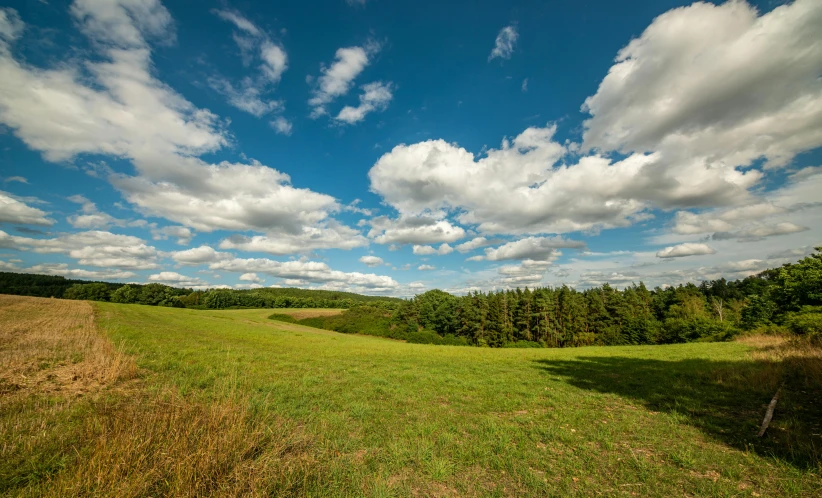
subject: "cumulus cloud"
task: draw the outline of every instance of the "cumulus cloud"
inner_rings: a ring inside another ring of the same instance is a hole
[[[389,291],[400,285],[390,277],[373,274],[365,274],[358,272],[344,272],[331,269],[326,263],[311,261],[277,261],[265,258],[254,258],[248,259],[235,258],[211,263],[209,269],[241,273],[260,273],[279,278],[295,280],[304,283],[317,283],[327,285],[337,285],[348,289],[375,292]]]
[[[660,258],[674,258],[698,255],[704,255],[713,254],[717,251],[707,245],[702,243],[685,243],[674,246],[670,246],[656,253],[656,256]]]
[[[371,255],[367,255],[359,258],[359,261],[369,267],[376,267],[384,265],[385,263],[383,259],[379,257]]]
[[[236,249],[253,252],[263,252],[276,255],[310,252],[316,250],[334,248],[347,250],[368,245],[368,240],[356,230],[338,223],[330,223],[324,226],[303,227],[299,233],[281,232],[255,236],[233,235],[221,241],[219,245],[220,249]]]
[[[21,198],[15,196],[7,192],[0,191],[0,223],[9,223],[31,225],[50,226],[54,224],[53,220],[47,218],[47,213],[37,208],[30,206]]]
[[[381,48],[379,43],[370,40],[366,45],[338,49],[335,55],[335,60],[329,67],[321,66],[321,76],[317,79],[308,103],[311,108],[311,117],[316,118],[328,114],[327,106],[336,99],[347,94],[350,90],[354,81],[369,64]],[[338,123],[353,124],[363,120],[368,113],[385,110],[393,97],[394,85],[390,82],[377,81],[362,86],[362,91],[359,107],[345,106],[334,118]]]
[[[564,248],[585,249],[585,243],[581,241],[566,239],[560,236],[554,237],[530,237],[507,243],[497,248],[486,248],[484,257],[476,257],[474,260],[486,259],[491,261],[514,260],[552,261],[561,255],[559,248]]]
[[[128,279],[137,275],[134,272],[117,270],[90,270],[78,268],[70,268],[68,264],[60,263],[42,263],[20,270],[26,273],[56,275],[71,278],[99,280],[119,280]]]
[[[822,46],[818,42],[819,27],[822,23],[822,4],[815,0],[796,0],[760,16],[755,8],[743,1],[729,1],[719,5],[703,2],[671,10],[657,17],[645,31],[621,50],[595,95],[587,98],[582,109],[592,115],[584,124],[584,146],[606,150],[619,150],[623,152],[660,152],[666,162],[676,162],[688,157],[700,157],[717,166],[747,165],[763,156],[771,167],[787,164],[797,153],[822,145],[822,86],[818,68],[822,66]]]
[[[371,227],[367,236],[380,244],[426,244],[442,242],[455,242],[465,236],[465,230],[461,227],[452,224],[448,221],[429,216],[402,216],[396,219],[383,216],[373,218],[368,222]]]
[[[699,212],[681,211],[676,213],[669,233],[664,233],[653,238],[650,243],[663,243],[709,236],[714,240],[727,240],[734,239],[741,242],[759,241],[765,238],[790,235],[806,231],[812,226],[817,226],[822,204],[818,200],[818,192],[822,185],[822,171],[815,168],[804,168],[800,174],[791,175],[785,184],[775,190],[757,195],[750,204],[737,207],[712,209]]]
[[[393,87],[392,83],[374,82],[362,86],[363,93],[359,96],[360,102],[358,107],[345,106],[334,119],[349,124],[353,124],[363,120],[368,113],[376,111],[384,111],[388,106],[393,96]]]
[[[412,250],[413,254],[418,255],[445,255],[450,254],[454,250],[451,246],[446,243],[442,243],[437,249],[431,246],[423,245],[413,245]]]
[[[151,282],[160,283],[172,286],[180,287],[201,288],[208,287],[208,283],[200,278],[186,276],[176,272],[167,271],[163,271],[157,274],[153,274],[148,277],[148,281]]]
[[[515,26],[511,25],[501,29],[495,40],[495,45],[490,54],[488,60],[490,61],[495,58],[510,59],[512,55],[519,35]]]
[[[63,233],[53,238],[41,238],[37,239],[10,235],[0,229],[0,247],[4,247],[47,254],[65,254],[77,260],[80,265],[136,270],[151,269],[158,267],[157,261],[160,253],[153,247],[148,245],[141,239],[137,237],[117,234],[105,231],[90,231],[71,233]]]
[[[194,236],[194,232],[187,227],[179,226],[170,226],[160,227],[152,226],[150,230],[154,240],[166,240],[169,238],[177,238],[176,243],[180,245],[188,245]]]
[[[97,205],[81,195],[73,195],[67,199],[81,205],[82,214],[74,215],[68,217],[67,222],[76,228],[87,229],[106,228],[113,225],[120,226],[124,225],[125,221],[114,217],[106,213],[98,211]]]
[[[455,249],[461,253],[465,253],[491,244],[485,237],[476,237],[471,240],[456,246]]]
[[[260,278],[256,273],[243,273],[239,278],[239,280],[258,284],[264,282],[264,279]]]
[[[191,228],[206,232],[221,229],[301,234],[305,229],[326,221],[340,208],[334,197],[291,186],[289,176],[253,160],[248,164],[226,162],[211,164],[196,157],[228,145],[227,134],[215,116],[206,110],[199,109],[152,76],[150,52],[145,36],[173,31],[169,15],[159,3],[145,0],[127,2],[114,0],[110,9],[97,9],[85,2],[72,10],[84,31],[95,43],[102,60],[75,66],[67,64],[54,69],[40,69],[19,62],[12,56],[8,43],[0,41],[0,120],[31,148],[41,151],[48,161],[62,161],[80,154],[103,154],[131,160],[138,175],[107,172],[109,181],[144,214],[162,217]]]
[[[293,125],[289,120],[281,116],[279,116],[270,123],[276,132],[283,135],[290,136],[292,132]]]
[[[178,263],[184,265],[200,265],[233,258],[231,253],[217,251],[209,246],[203,245],[198,247],[186,250],[174,252],[170,253],[171,258]]]
[[[617,162],[599,155],[581,157],[576,164],[564,165],[557,163],[569,151],[554,140],[555,126],[528,128],[512,140],[505,139],[500,149],[487,150],[484,157],[477,158],[465,149],[441,140],[431,140],[410,145],[400,145],[381,157],[369,172],[372,190],[404,215],[413,215],[428,211],[454,211],[461,223],[476,224],[483,233],[555,233],[627,226],[647,217],[647,210],[656,207],[690,206],[727,204],[750,198],[747,190],[761,178],[761,172],[714,169],[704,162],[696,161],[671,169],[665,167],[657,154],[633,154]]]
[[[422,271],[431,271],[436,269],[436,267],[431,265],[425,264],[424,264],[417,267],[417,270]]]
[[[747,227],[742,230],[730,232],[718,232],[713,234],[713,240],[736,239],[740,241],[757,241],[767,237],[786,235],[801,232],[808,230],[808,227],[802,226],[789,222],[783,222],[771,224],[757,224]]]

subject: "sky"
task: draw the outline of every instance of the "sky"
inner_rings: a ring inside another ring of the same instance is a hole
[[[738,279],[802,258],[822,243],[822,7],[820,0],[694,3],[664,0],[459,2],[356,0],[300,2],[113,0],[6,0],[0,12],[0,269],[84,279],[208,288],[303,287],[405,297],[436,288],[459,294],[479,290],[568,285],[580,289],[607,284],[620,288],[640,282],[652,287],[721,278]]]

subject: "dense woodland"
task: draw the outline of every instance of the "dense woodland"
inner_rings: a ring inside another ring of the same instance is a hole
[[[790,333],[818,340],[822,337],[822,248],[817,248],[816,253],[796,263],[772,269],[738,281],[717,280],[650,290],[641,283],[619,290],[606,285],[581,291],[565,286],[554,288],[519,289],[455,296],[439,290],[432,290],[408,300],[368,296],[342,292],[285,288],[269,288],[246,290],[218,289],[203,291],[176,288],[154,283],[146,285],[75,281],[52,276],[0,273],[0,293],[205,309],[260,308],[343,308],[348,310],[339,315],[304,319],[301,324],[347,333],[363,333],[422,343],[500,347],[560,347],[594,345],[660,344],[707,340],[726,340],[741,332],[753,330],[771,333]],[[295,321],[287,315],[274,314],[273,319]]]
[[[791,333],[819,340],[822,335],[822,254],[818,248],[815,254],[797,263],[769,270],[738,281],[717,280],[666,288],[647,289],[642,283],[619,290],[606,285],[581,291],[564,286],[557,288],[520,289],[455,296],[439,290],[432,290],[401,303],[392,311],[366,305],[359,306],[336,317],[319,317],[302,320],[298,323],[345,332],[359,332],[418,342],[445,344],[467,344],[496,347],[559,347],[593,345],[664,344],[706,340],[728,340],[741,332],[755,330],[768,333]],[[275,314],[274,319],[285,319]]]

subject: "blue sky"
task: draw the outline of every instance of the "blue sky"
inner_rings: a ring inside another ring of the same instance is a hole
[[[454,292],[562,284],[583,288],[606,283],[620,287],[641,281],[652,286],[723,277],[740,278],[801,257],[820,244],[822,165],[822,6],[818,1],[694,3],[668,1],[600,2],[407,2],[336,0],[313,4],[290,2],[194,2],[146,0],[26,0],[0,7],[0,228],[0,269],[126,282],[156,282],[189,287],[297,286],[403,296],[438,287]]]

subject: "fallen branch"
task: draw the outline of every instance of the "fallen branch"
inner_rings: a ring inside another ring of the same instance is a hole
[[[762,425],[758,434],[758,437],[762,437],[766,431],[773,416],[773,413],[778,400],[783,385],[780,386],[772,399],[767,409]]]

